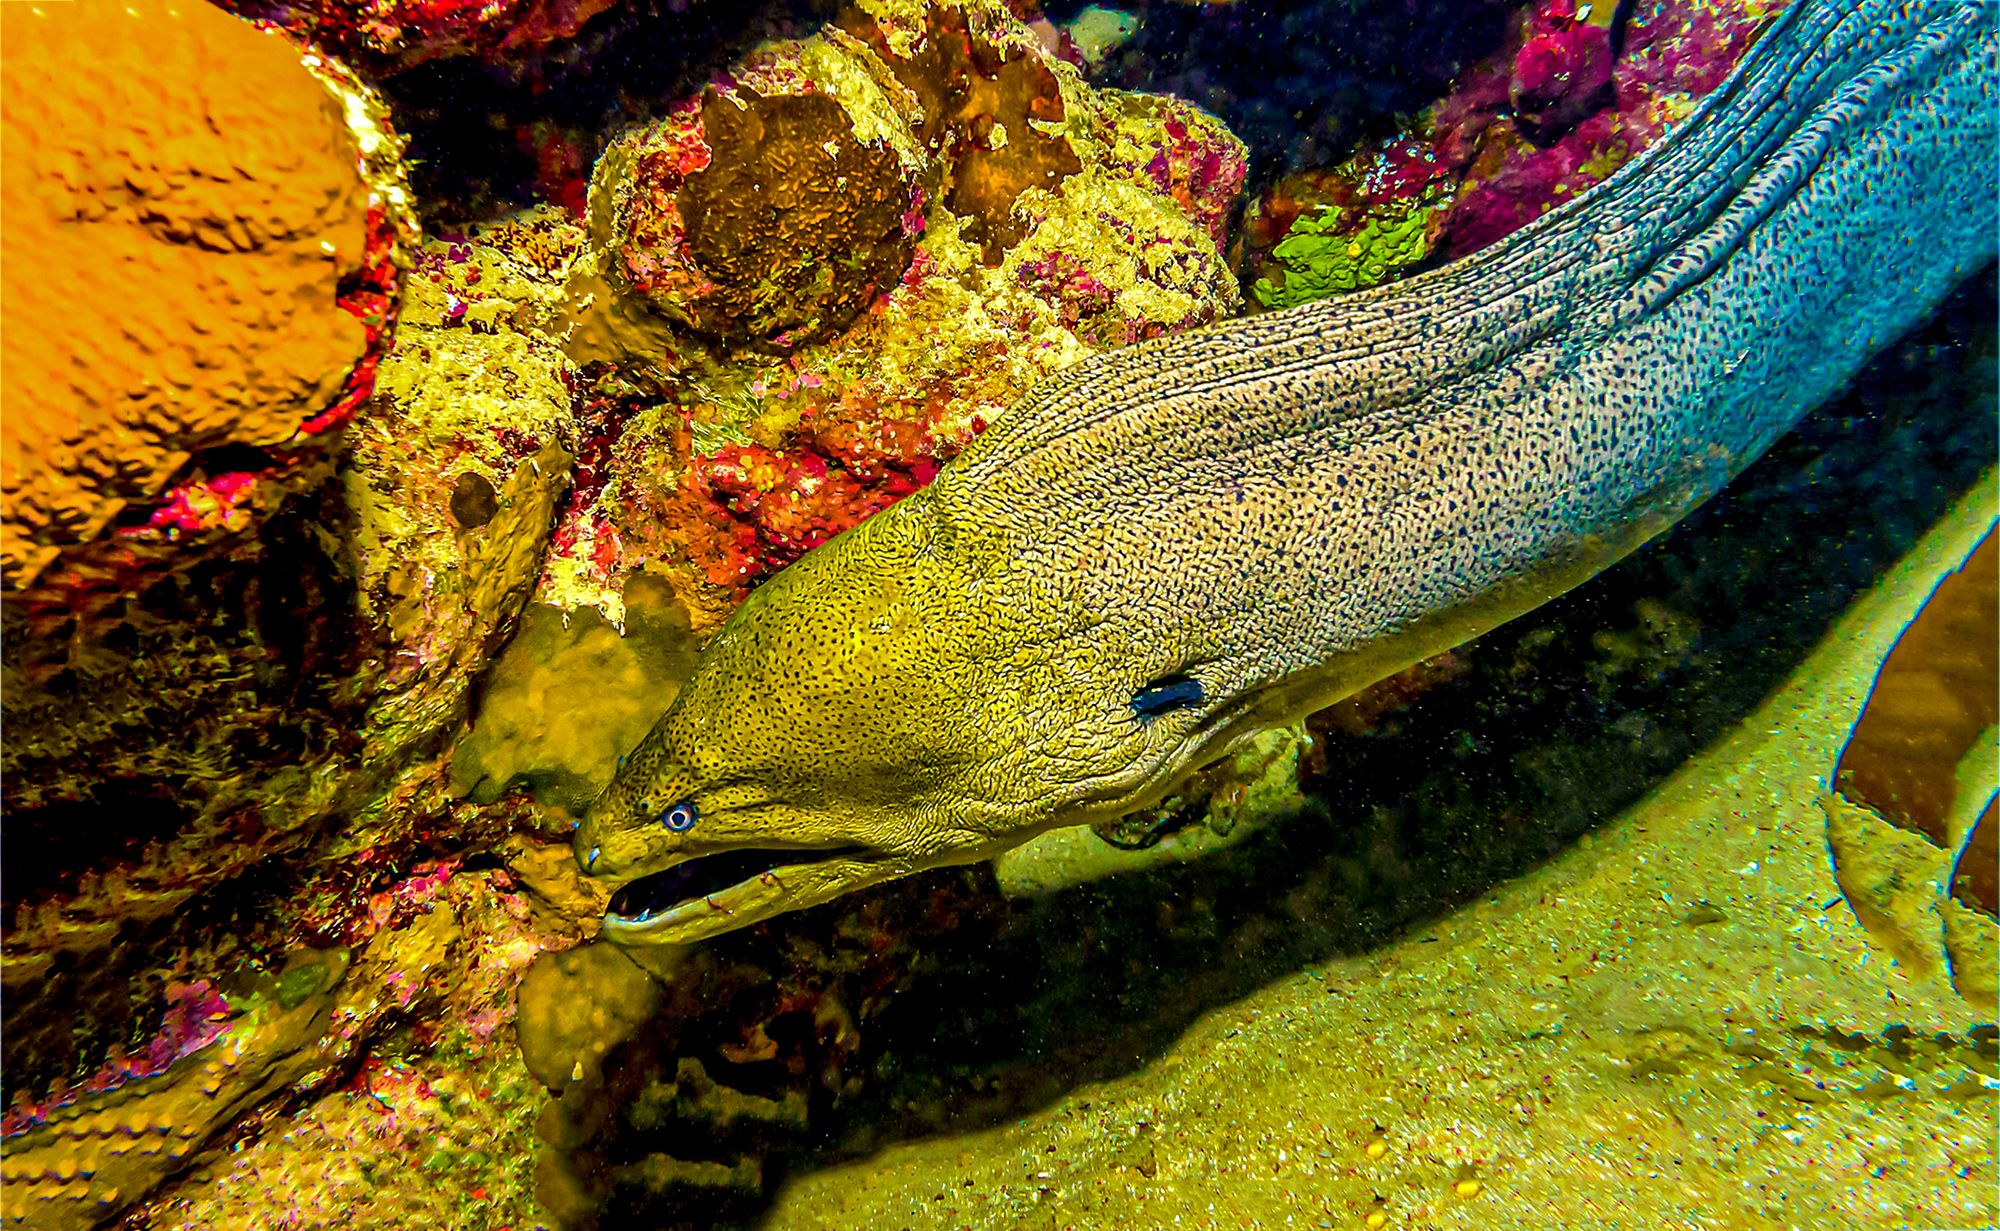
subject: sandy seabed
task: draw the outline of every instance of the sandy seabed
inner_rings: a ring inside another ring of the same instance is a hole
[[[1379,950],[1296,971],[1202,1018],[1157,1060],[1126,1077],[1080,1088],[1013,1125],[899,1145],[866,1160],[803,1177],[785,1190],[765,1225],[774,1228],[1108,1228],[1112,1227],[1615,1228],[1987,1228],[1997,1222],[1994,1006],[1975,1007],[1889,958],[1858,924],[1832,876],[1820,799],[1881,661],[1942,573],[1957,566],[1996,519],[1996,478],[1991,472],[1838,626],[1759,710],[1630,810],[1539,869]]]

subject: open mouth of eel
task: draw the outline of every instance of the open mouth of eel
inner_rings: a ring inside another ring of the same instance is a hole
[[[825,884],[830,878],[843,879],[860,864],[868,864],[880,853],[858,845],[831,848],[788,849],[752,848],[699,856],[624,884],[612,895],[606,910],[606,927],[623,932],[663,930],[693,919],[744,912],[769,913],[767,907],[801,889]]]

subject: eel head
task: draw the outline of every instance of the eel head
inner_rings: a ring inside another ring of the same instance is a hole
[[[670,710],[631,754],[576,831],[575,854],[585,872],[618,884],[605,919],[607,938],[626,945],[696,941],[921,869],[985,859],[1045,829],[1158,798],[1161,778],[1198,741],[1203,688],[1185,674],[1146,692],[1147,664],[1133,660],[1134,630],[1086,614],[1073,596],[1036,588],[1040,570],[1020,565],[1018,543],[988,527],[954,531],[926,490],[814,551],[757,589],[712,640]]]

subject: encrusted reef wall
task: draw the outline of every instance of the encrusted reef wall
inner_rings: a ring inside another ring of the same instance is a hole
[[[917,970],[909,940],[945,926],[976,891],[958,876],[649,974],[586,941],[602,904],[572,871],[567,824],[671,698],[701,640],[760,578],[916,488],[1037,378],[1095,350],[1216,319],[1239,304],[1222,245],[1246,164],[1242,144],[1191,104],[1091,88],[1055,41],[995,3],[864,4],[810,35],[783,31],[689,95],[630,100],[643,120],[577,141],[601,148],[584,201],[562,191],[418,233],[392,118],[364,79],[456,54],[514,63],[604,5],[193,8],[6,5],[8,161],[5,456],[6,1098],[0,1153],[8,1225],[90,1227],[193,1172],[150,1216],[161,1224],[265,1226],[335,1207],[440,1227],[596,1217],[598,1209],[760,1191],[760,1130],[726,1130],[735,1162],[624,1157],[596,1123],[616,1099],[660,1098],[670,1121],[764,1123],[782,1136],[861,1079],[840,1073],[868,1014]],[[629,1070],[602,1062],[627,1033],[651,1040]],[[719,1083],[704,1069],[738,1061],[768,1075]],[[602,993],[601,1020],[562,1015]]]
[[[1643,151],[1725,80],[1735,63],[1785,6],[1783,0],[1671,0],[1632,6],[1542,0],[1515,13],[1502,47],[1463,72],[1449,92],[1393,137],[1363,142],[1345,159],[1281,176],[1265,188],[1245,219],[1244,244],[1256,304],[1272,309],[1374,285],[1478,250],[1593,187]]]
[[[1244,148],[1214,120],[1184,101],[1091,89],[1023,23],[992,6],[863,4],[812,38],[765,45],[714,85],[611,141],[591,180],[587,247],[571,277],[576,323],[569,347],[595,378],[585,404],[587,481],[580,481],[561,522],[540,597],[563,608],[593,606],[617,621],[623,580],[640,566],[668,580],[699,633],[713,629],[756,580],[919,486],[1039,377],[1100,349],[1213,320],[1238,304],[1235,281],[1218,250],[1244,175]]]

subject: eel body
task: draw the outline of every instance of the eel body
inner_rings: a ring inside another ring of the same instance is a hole
[[[1536,606],[1612,563],[1714,492],[1995,253],[1997,32],[1991,3],[1800,0],[1684,125],[1590,193],[1470,259],[1377,291],[1247,319],[1097,357],[1042,383],[972,444],[931,486],[812,553],[754,593],[707,648],[691,680],[582,823],[575,844],[585,870],[618,882],[606,934],[627,943],[695,940],[923,867],[985,858],[1048,828],[1144,808],[1243,736],[1317,708]]]

